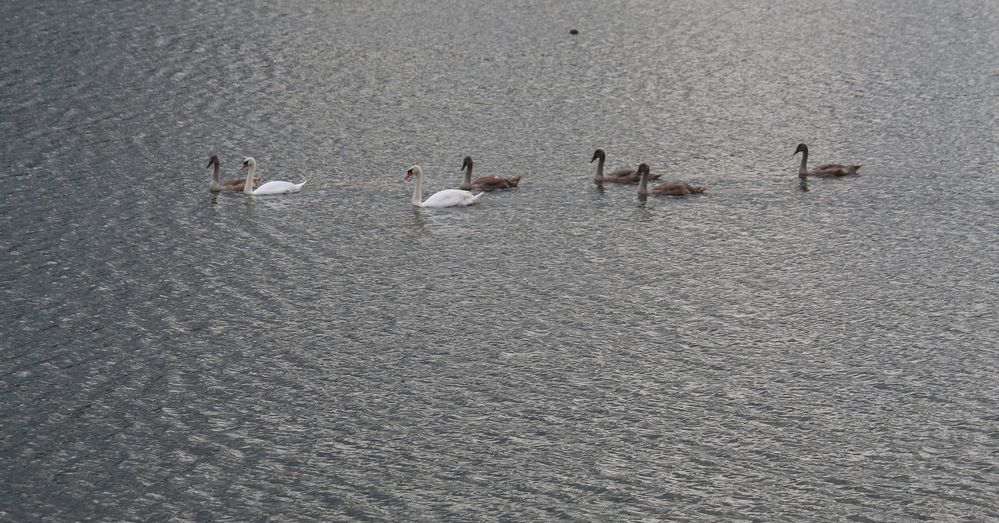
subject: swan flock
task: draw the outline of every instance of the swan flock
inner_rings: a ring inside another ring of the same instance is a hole
[[[436,192],[423,201],[423,169],[418,165],[413,165],[405,172],[404,181],[414,181],[411,203],[414,207],[439,208],[468,206],[477,203],[486,191],[515,188],[522,178],[522,174],[506,177],[495,175],[473,177],[474,162],[470,156],[465,156],[461,167],[464,177],[459,189],[446,189]],[[684,196],[704,193],[706,188],[700,185],[693,185],[679,181],[663,183],[650,187],[648,182],[661,178],[660,174],[652,173],[647,163],[641,163],[637,169],[621,167],[605,175],[604,170],[607,155],[603,148],[598,148],[594,152],[589,163],[598,162],[593,180],[598,186],[604,183],[625,184],[639,183],[638,195],[641,199],[650,196]],[[241,169],[247,171],[244,178],[221,181],[219,172],[221,161],[217,154],[212,154],[206,167],[212,168],[212,176],[209,183],[209,191],[213,193],[238,191],[251,196],[288,194],[300,192],[306,181],[298,183],[274,180],[261,184],[261,177],[256,175],[256,160],[252,157],[245,157]],[[862,165],[831,163],[825,163],[809,169],[807,165],[809,150],[807,144],[799,143],[793,155],[802,154],[798,174],[803,189],[807,190],[807,177],[841,177],[856,174]],[[472,190],[481,191],[475,194]]]

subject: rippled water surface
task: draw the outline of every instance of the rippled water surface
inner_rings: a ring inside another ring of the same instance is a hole
[[[0,259],[0,520],[656,520],[987,520],[999,518],[999,326],[999,183],[999,6],[990,2],[554,2],[186,2],[9,1],[0,3],[0,219],[3,255]],[[476,159],[476,174],[526,174],[518,189],[485,195],[474,208],[413,209],[403,171],[418,162],[427,174],[427,192],[458,186],[465,154]],[[702,197],[638,199],[635,186],[594,186],[594,148],[607,148],[610,168],[645,161],[667,176],[709,186]],[[209,153],[220,153],[224,178],[238,177],[241,158],[252,154],[264,179],[309,180],[302,193],[277,198],[207,193]],[[863,163],[859,177],[814,180],[798,189],[796,143],[809,143],[813,162]]]

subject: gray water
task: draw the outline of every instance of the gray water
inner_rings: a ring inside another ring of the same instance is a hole
[[[0,519],[7,520],[740,520],[986,520],[999,518],[999,321],[999,125],[999,3],[974,1],[914,2],[520,2],[125,2],[8,0],[0,4],[0,222],[2,229],[0,340]],[[417,162],[427,174],[426,192],[458,186],[465,154],[476,159],[476,175],[526,173],[519,189],[485,195],[473,208],[413,209],[403,172]],[[609,168],[644,161],[671,178],[708,185],[704,196],[639,200],[635,186],[594,186],[590,158],[596,146],[608,149]],[[309,180],[302,193],[277,197],[208,194],[207,158],[219,152],[225,178],[237,177],[243,156],[254,155],[263,179]],[[796,143],[811,145],[811,162],[862,163],[857,177],[814,180],[798,189]]]

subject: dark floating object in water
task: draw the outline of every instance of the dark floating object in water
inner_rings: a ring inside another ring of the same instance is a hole
[[[573,28],[572,27],[569,31],[569,33],[573,35],[577,35],[579,32],[577,29]]]

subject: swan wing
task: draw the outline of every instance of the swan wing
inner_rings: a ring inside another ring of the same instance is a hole
[[[808,170],[807,174],[813,176],[843,176],[856,173],[856,171],[860,166],[847,165],[832,163],[820,165]]]
[[[837,176],[843,176],[852,174],[856,174],[861,165],[828,164],[824,164],[815,168],[815,170],[824,173]]]
[[[845,166],[841,164],[835,163],[825,163],[827,164],[822,164],[815,167],[813,169],[818,171],[833,170],[839,170],[844,168]]]
[[[223,184],[224,187],[230,187],[234,188],[239,187],[235,190],[242,190],[245,184],[245,178],[237,178],[224,181]],[[254,176],[253,183],[254,187],[258,187],[261,181],[261,176]]]
[[[479,177],[472,181],[470,185],[474,188],[479,188],[486,190],[500,188],[507,188],[509,185],[506,179],[499,176],[493,176],[485,176]]]
[[[424,201],[422,207],[442,207],[463,206],[472,204],[476,202],[482,193],[477,195],[465,190],[453,189],[446,189],[433,194]]]
[[[636,171],[634,168],[627,167],[623,167],[615,170],[604,177],[618,178],[623,177],[629,177],[634,175]]]
[[[682,196],[690,193],[690,192],[686,184],[681,182],[672,182],[658,185],[649,189],[650,193],[655,195],[670,196]]]
[[[293,193],[300,191],[306,182],[303,182],[299,184],[285,181],[270,181],[263,184],[252,192],[253,195],[271,195]]]

